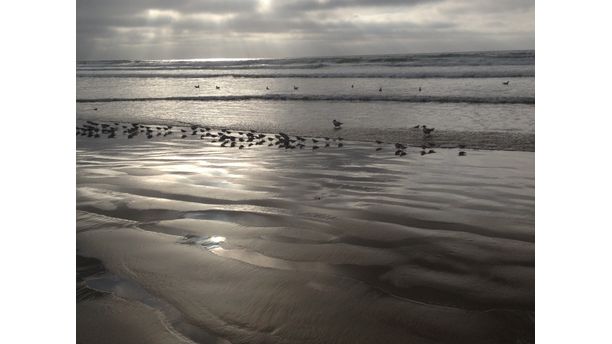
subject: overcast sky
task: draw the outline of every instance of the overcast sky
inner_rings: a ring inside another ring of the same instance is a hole
[[[459,51],[517,49],[534,49],[534,0],[286,0],[77,0],[77,59],[154,59],[244,57],[283,57]]]

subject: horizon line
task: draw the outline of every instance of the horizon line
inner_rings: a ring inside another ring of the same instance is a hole
[[[294,57],[212,57],[204,58],[200,57],[186,58],[149,59],[143,58],[137,58],[131,59],[127,58],[105,59],[76,59],[76,62],[112,61],[198,61],[215,62],[214,60],[222,61],[257,60],[285,60],[309,58],[328,58],[351,57],[384,56],[418,55],[443,54],[458,54],[475,53],[498,52],[527,51],[535,51],[535,47],[530,49],[511,49],[489,50],[478,50],[456,51],[436,51],[412,53],[391,53],[369,54],[334,55],[314,55]]]

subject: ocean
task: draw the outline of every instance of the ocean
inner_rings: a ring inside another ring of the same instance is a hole
[[[282,131],[292,135],[317,136],[341,136],[348,140],[401,142],[416,146],[423,144],[423,134],[413,126],[425,125],[436,129],[433,143],[444,148],[462,145],[474,149],[535,151],[535,50],[479,52],[272,59],[123,60],[103,61],[78,61],[76,66],[77,104],[77,119],[134,122],[157,124],[195,124],[221,128],[275,132]],[[333,130],[332,119],[345,123],[341,131]]]

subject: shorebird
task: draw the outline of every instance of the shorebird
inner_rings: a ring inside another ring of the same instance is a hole
[[[197,85],[196,85],[193,87],[199,89],[200,88],[199,84]]]
[[[218,91],[220,88],[219,86],[215,86]]]
[[[378,147],[377,149],[376,147],[376,151],[378,151],[382,150],[382,147]]]
[[[379,140],[374,141],[378,144],[382,144],[383,142]]]
[[[334,119],[332,122],[335,128],[340,128],[343,123],[338,121]]]
[[[418,91],[421,92],[422,88],[421,90],[421,86],[420,88],[419,86]]]
[[[458,154],[458,156],[466,156],[466,152],[462,151],[461,150]]]
[[[423,150],[420,152],[421,156],[425,155],[428,153],[424,150]]]
[[[294,85],[293,88],[294,90],[298,90],[300,88]]]
[[[354,85],[351,85],[351,88],[354,88]]]
[[[503,83],[503,85],[509,85],[509,81],[506,81],[501,83]]]
[[[379,90],[379,92],[382,92],[382,87],[380,87]]]
[[[422,128],[424,134],[427,135],[431,134],[435,129],[436,128],[427,128],[426,125],[423,125]]]
[[[415,125],[417,126],[412,127],[417,129],[420,128],[420,125]]]
[[[403,150],[407,148],[406,146],[400,143],[395,143],[395,148],[401,150]]]
[[[270,87],[266,86],[266,90],[269,90],[269,88]]]

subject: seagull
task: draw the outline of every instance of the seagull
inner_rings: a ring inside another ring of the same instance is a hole
[[[509,85],[509,81],[505,81],[504,83],[503,81],[503,85]]]
[[[338,121],[334,119],[332,122],[335,128],[340,128],[343,123]]]
[[[422,128],[424,134],[428,135],[436,129],[434,128],[427,128],[426,125],[423,125]]]

